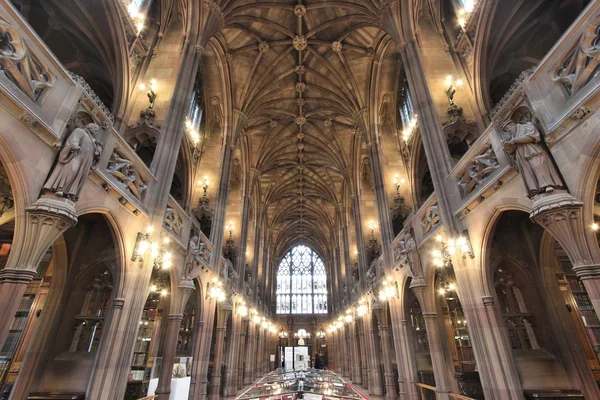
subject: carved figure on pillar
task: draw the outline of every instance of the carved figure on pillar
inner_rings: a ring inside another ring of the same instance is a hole
[[[540,144],[541,140],[541,136],[539,131],[532,121],[527,121],[523,123],[515,123],[512,119],[502,123],[501,128],[504,131],[510,133],[511,137],[503,141],[503,146],[505,151],[515,154],[516,162],[518,168],[524,181],[528,194],[530,198],[542,193],[552,192],[556,189],[566,189],[546,149]]]
[[[59,154],[57,162],[43,187],[43,191],[55,193],[57,196],[66,198],[73,201],[77,201],[80,193],[95,163],[99,158],[103,147],[96,141],[94,137],[100,129],[96,123],[91,123],[82,128],[76,128],[69,136]]]

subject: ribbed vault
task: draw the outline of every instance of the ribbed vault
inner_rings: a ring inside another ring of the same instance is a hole
[[[233,106],[243,126],[236,128],[240,137],[235,139],[241,150],[241,163],[246,169],[245,188],[257,204],[252,209],[263,209],[267,227],[273,232],[276,258],[296,243],[306,243],[326,257],[330,253],[336,236],[335,223],[348,200],[350,188],[356,188],[361,149],[365,144],[359,121],[368,110],[375,66],[391,39],[382,29],[382,9],[388,3],[377,1],[287,1],[272,2],[233,1],[223,8],[224,26],[213,39],[212,45],[225,55],[226,69],[231,85]]]

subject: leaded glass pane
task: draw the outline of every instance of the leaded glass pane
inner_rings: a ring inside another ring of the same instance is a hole
[[[319,256],[307,246],[299,245],[290,250],[283,258],[279,266],[277,274],[277,290],[276,313],[282,313],[303,314],[316,313],[320,314],[327,313],[326,278],[325,266]]]

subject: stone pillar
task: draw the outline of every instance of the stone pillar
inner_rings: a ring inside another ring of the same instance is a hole
[[[364,236],[362,226],[362,220],[360,198],[358,194],[354,194],[352,197],[352,214],[354,218],[356,242],[358,255],[359,265],[358,271],[361,291],[361,296],[366,290],[366,273],[368,268],[365,251]]]
[[[436,384],[436,391],[437,399],[445,400],[449,399],[448,394],[452,392],[452,377],[450,373],[452,365],[452,360],[448,358],[444,348],[445,337],[443,332],[441,331],[437,313],[424,311],[423,315],[427,331],[427,334],[434,373]]]
[[[367,354],[369,387],[369,394],[376,396],[383,396],[383,391],[382,378],[380,368],[380,353],[376,342],[377,338],[374,336],[378,335],[377,328],[373,325],[372,314],[366,314],[363,318],[365,337],[365,341]],[[371,313],[375,311],[371,308]]]
[[[238,368],[239,360],[243,358],[239,356],[241,335],[239,333],[243,318],[234,311],[231,322],[231,333],[227,339],[227,349],[225,366],[225,380],[223,393],[224,392],[224,397],[235,396],[237,392],[238,380]],[[236,306],[236,311],[240,304],[239,302]]]
[[[268,365],[269,343],[269,339],[270,333],[267,328],[263,328],[263,350],[262,354],[259,354],[259,363],[260,361],[262,365],[261,372],[262,370],[262,375],[264,375],[268,373]]]
[[[188,300],[195,288],[192,280],[186,279],[181,282],[179,286],[179,291],[176,296],[174,292],[171,307],[171,311],[168,317],[168,321],[164,341],[164,348],[158,383],[155,393],[159,400],[166,400],[170,399],[172,374],[174,361],[180,328],[183,317],[183,311]]]
[[[77,222],[77,218],[73,202],[66,199],[53,196],[43,196],[25,211],[24,228],[19,228],[15,232],[12,250],[9,255],[6,267],[0,271],[0,346],[5,341],[28,284],[37,275],[37,268],[42,258],[50,246],[69,228]]]
[[[363,381],[362,380],[361,356],[359,339],[359,335],[357,331],[357,321],[353,319],[353,322],[349,324],[349,336],[352,355],[353,360],[352,369],[352,381],[354,384],[361,385]]]
[[[341,334],[340,332],[342,347],[342,376],[348,378],[350,377],[351,356],[349,346],[347,334],[348,326],[345,324],[341,329]]]
[[[239,280],[236,284],[238,288],[238,293],[244,293],[243,288],[245,280],[245,275],[246,253],[248,233],[248,228],[250,221],[250,212],[251,204],[249,196],[245,192],[242,199],[242,207],[241,224],[238,248],[238,261],[237,270],[239,274]]]
[[[200,377],[199,370],[198,366],[199,366],[198,360],[200,356],[201,343],[201,339],[204,334],[204,321],[198,318],[195,328],[194,340],[192,354],[193,354],[192,367],[191,378],[190,383],[190,387],[188,399],[195,399],[195,392],[196,388],[200,386],[198,379]]]
[[[205,307],[203,311],[203,319],[201,327],[203,334],[198,336],[194,345],[194,355],[189,400],[205,400],[208,395],[208,368],[210,360],[210,348],[212,343],[214,320],[216,311],[216,299],[208,298],[204,301]]]
[[[377,311],[378,313],[379,328],[382,352],[384,367],[384,382],[386,389],[386,399],[397,399],[396,383],[394,381],[394,376],[392,362],[393,353],[390,344],[389,328],[387,310],[387,305],[385,305]]]
[[[255,355],[256,335],[256,331],[255,324],[250,319],[248,326],[248,344],[245,349],[245,359],[246,361],[243,382],[245,386],[253,383],[254,379],[254,359]]]
[[[244,374],[245,350],[250,346],[246,344],[246,338],[248,335],[247,331],[249,323],[248,317],[243,317],[241,321],[240,328],[240,346],[236,355],[238,359],[237,389],[240,390],[243,388]]]
[[[257,351],[252,356],[254,367],[254,380],[261,378],[262,373],[260,357],[263,353],[263,346],[264,342],[263,337],[263,329],[260,322],[256,324],[256,334],[257,348],[256,346]]]
[[[418,376],[415,355],[415,350],[409,335],[412,335],[409,331],[411,328],[408,321],[403,318],[402,305],[403,307],[403,299],[396,299],[394,298],[389,301],[391,319],[390,323],[394,334],[394,346],[399,375],[398,380],[399,397],[402,399],[409,399],[414,400],[421,399],[414,384],[418,381]]]
[[[225,337],[228,317],[231,312],[231,308],[222,307],[217,313],[216,340],[214,354],[214,358],[213,371],[211,379],[209,394],[209,399],[220,399],[221,375],[221,369],[224,357]]]
[[[582,281],[590,298],[596,314],[600,317],[600,253],[595,236],[589,225],[584,223],[583,204],[564,191],[548,195],[544,194],[537,196],[534,200],[533,209],[529,217],[550,233],[566,252],[573,266],[573,270]]]
[[[362,386],[368,390],[370,384],[369,371],[369,363],[367,357],[366,343],[365,338],[364,319],[369,317],[368,316],[364,316],[357,319],[358,339],[359,344],[360,348],[361,368],[361,374]]]

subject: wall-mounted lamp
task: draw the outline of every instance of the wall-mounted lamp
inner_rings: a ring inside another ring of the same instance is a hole
[[[226,298],[226,294],[223,288],[223,284],[222,283],[219,279],[215,277],[212,282],[208,282],[208,289],[207,291],[208,297],[212,298],[220,302],[224,301]]]
[[[243,301],[239,303],[237,310],[237,314],[243,317],[247,316],[248,314],[248,309],[245,302]]]
[[[279,332],[278,336],[279,336],[280,339],[283,339],[288,337],[288,333],[282,328]]]
[[[450,109],[455,110],[453,109],[458,109],[458,107],[454,101],[454,96],[456,92],[457,88],[461,87],[463,85],[463,81],[459,79],[455,81],[451,75],[447,75],[445,83],[446,89],[446,94],[448,98]]]
[[[232,240],[232,234],[234,227],[233,222],[230,221],[228,225],[229,235],[229,239]]]
[[[367,301],[363,298],[361,298],[359,302],[359,306],[357,308],[357,314],[358,316],[362,316],[366,314],[368,310],[366,302]]]
[[[198,181],[198,185],[202,185],[203,191],[203,195],[200,200],[200,207],[204,207],[208,208],[209,200],[208,196],[207,195],[207,191],[210,183],[207,176],[205,175],[203,180]]]
[[[464,235],[460,235],[455,239],[449,239],[447,243],[443,241],[443,237],[439,234],[436,239],[440,245],[440,249],[432,250],[433,262],[437,267],[447,267],[452,266],[452,257],[458,250],[464,259],[467,255],[474,259],[474,255],[468,238]]]
[[[385,301],[397,296],[396,285],[396,284],[391,276],[389,276],[382,282],[382,285],[381,289],[379,293],[379,299],[383,301]]]
[[[152,78],[149,85],[148,85],[144,83],[140,83],[139,87],[141,91],[146,91],[149,100],[149,104],[148,108],[153,109],[155,104],[157,87],[157,83],[156,79]]]
[[[160,246],[156,243],[151,243],[151,256],[154,257],[154,268],[159,269],[169,269],[172,264],[171,257],[172,259],[172,253],[166,250],[164,246],[168,245],[170,243],[170,239],[167,237],[162,238],[162,246]]]
[[[146,251],[151,247],[150,236],[154,229],[150,226],[148,226],[145,233],[138,232],[131,260],[134,261],[138,260],[139,262],[143,261],[143,256]]]
[[[374,233],[374,231],[377,226],[373,220],[372,219],[369,223],[369,228],[371,232],[371,235],[375,234]]]
[[[592,230],[597,232],[600,228],[600,225],[597,223],[595,222],[591,224],[591,228]]]
[[[325,330],[324,332],[322,328],[316,333],[317,338],[320,339],[325,339],[326,335]]]

